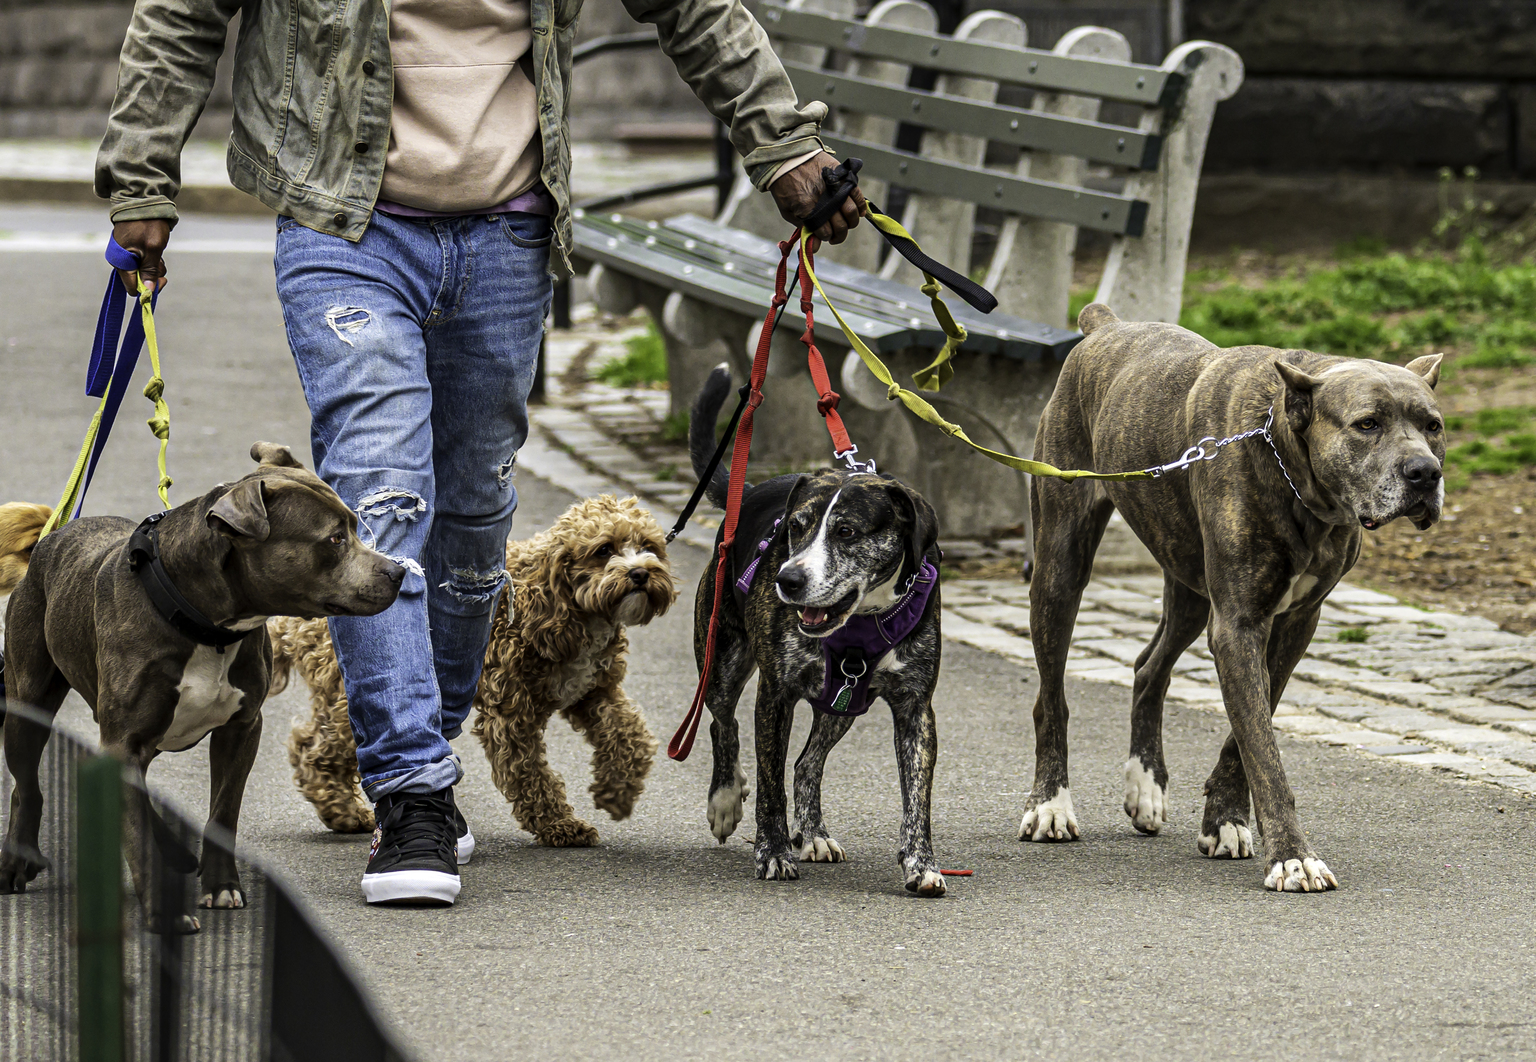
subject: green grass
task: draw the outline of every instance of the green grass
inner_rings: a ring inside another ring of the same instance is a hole
[[[668,378],[665,345],[653,322],[648,322],[646,334],[629,338],[626,342],[627,354],[603,364],[595,373],[597,379],[616,387],[634,387],[667,382]]]
[[[1347,643],[1362,643],[1367,641],[1368,633],[1364,628],[1356,627],[1340,629],[1335,636],[1335,641]]]

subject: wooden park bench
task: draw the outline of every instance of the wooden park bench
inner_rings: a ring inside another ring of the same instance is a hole
[[[1016,17],[991,10],[973,13],[950,35],[938,34],[935,10],[916,0],[883,0],[858,21],[853,0],[789,0],[755,7],[802,100],[821,99],[833,110],[822,137],[834,154],[862,158],[861,188],[887,210],[894,194],[905,199],[900,218],[929,255],[981,280],[1000,300],[999,310],[985,317],[951,296],[948,303],[969,332],[951,384],[926,398],[982,445],[1027,456],[1061,362],[1081,337],[1066,320],[1077,232],[1084,228],[1111,234],[1110,251],[1096,297],[1126,319],[1177,321],[1199,172],[1216,103],[1237,91],[1243,76],[1240,58],[1225,46],[1199,41],[1179,45],[1160,66],[1134,65],[1124,36],[1095,26],[1071,30],[1050,51],[1026,48],[1026,26]],[[741,176],[717,220],[686,215],[655,223],[587,209],[577,215],[576,248],[598,308],[624,314],[643,304],[660,325],[666,343],[674,412],[684,412],[707,372],[725,357],[743,380],[773,285],[777,241],[790,234],[770,200]],[[980,534],[1027,520],[1027,478],[943,437],[894,403],[851,351],[818,297],[816,334],[845,399],[840,408],[861,454],[911,483],[935,505],[947,535]],[[818,274],[845,317],[901,378],[927,363],[945,339],[917,287],[922,278],[866,225],[818,253]],[[764,469],[811,466],[829,457],[798,337],[804,326],[792,298],[776,336],[771,375],[754,440],[754,464]],[[972,260],[979,216],[992,241],[985,260]],[[1124,125],[1098,121],[1103,103],[1120,104]],[[1027,106],[998,103],[1000,87]]]

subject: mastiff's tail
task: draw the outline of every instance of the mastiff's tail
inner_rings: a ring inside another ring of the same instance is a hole
[[[1120,323],[1120,320],[1110,307],[1101,303],[1090,303],[1080,311],[1077,322],[1078,329],[1086,335],[1090,335],[1095,331],[1106,326]]]
[[[8,594],[14,590],[26,573],[33,549],[52,512],[51,506],[19,502],[0,505],[0,595]]]
[[[722,363],[711,372],[695,398],[691,409],[689,429],[689,450],[695,476],[701,480],[705,475],[711,458],[717,446],[715,430],[720,412],[731,391],[731,374],[728,364]],[[729,471],[723,461],[716,469],[706,489],[706,497],[714,505],[722,509],[726,506]]]

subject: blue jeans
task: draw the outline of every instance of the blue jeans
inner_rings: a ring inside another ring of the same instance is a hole
[[[345,682],[362,783],[371,801],[393,792],[430,792],[456,783],[463,772],[448,742],[462,731],[480,675],[494,607],[504,584],[505,546],[518,500],[511,478],[516,453],[527,437],[526,399],[533,380],[551,293],[547,266],[551,224],[543,215],[511,214],[415,219],[377,212],[358,244],[279,218],[275,266],[287,333],[312,417],[312,446],[316,471],[359,516],[359,535],[409,570],[396,603],[376,617],[333,617],[329,626]]]

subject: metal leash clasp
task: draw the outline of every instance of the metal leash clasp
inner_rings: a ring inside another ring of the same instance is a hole
[[[834,453],[834,459],[843,459],[847,464],[851,474],[877,474],[876,464],[873,459],[861,462],[855,458],[859,448],[853,444],[848,450]]]
[[[1160,477],[1167,472],[1181,470],[1198,461],[1212,461],[1220,454],[1220,442],[1208,452],[1205,447],[1205,443],[1217,443],[1215,436],[1207,436],[1188,448],[1177,460],[1166,465],[1153,467],[1145,470],[1155,478]]]

